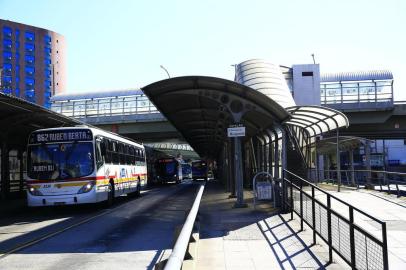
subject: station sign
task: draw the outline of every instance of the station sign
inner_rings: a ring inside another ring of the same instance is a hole
[[[33,132],[30,137],[29,143],[33,144],[42,143],[64,142],[69,141],[90,141],[93,139],[92,132],[88,129],[67,129],[65,130],[53,130]]]
[[[237,126],[235,127],[231,127],[227,128],[228,137],[244,137],[245,135],[245,127],[243,126]]]

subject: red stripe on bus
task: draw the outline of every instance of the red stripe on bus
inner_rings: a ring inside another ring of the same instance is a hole
[[[57,180],[27,180],[27,182],[28,184],[33,183],[42,183],[59,182],[72,182],[76,181],[91,180],[103,180],[106,178],[103,176],[99,176],[95,177],[91,177],[73,178]]]

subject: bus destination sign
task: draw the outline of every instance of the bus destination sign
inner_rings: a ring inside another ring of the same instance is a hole
[[[38,143],[64,142],[69,141],[91,141],[92,139],[92,134],[90,130],[85,129],[81,130],[80,129],[76,129],[74,130],[53,130],[41,132],[35,132],[31,134],[29,143],[33,144]]]

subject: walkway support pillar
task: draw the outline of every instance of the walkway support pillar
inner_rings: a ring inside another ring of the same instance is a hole
[[[371,169],[370,156],[371,152],[370,145],[369,141],[366,141],[365,146],[366,165],[367,174],[366,178],[366,187],[368,188],[372,188],[371,177]]]
[[[236,185],[236,189],[237,201],[234,206],[237,208],[245,207],[247,206],[244,202],[243,188],[242,169],[242,158],[241,145],[241,141],[240,137],[235,137],[234,140],[235,156],[234,154],[235,173]]]
[[[351,182],[353,186],[356,186],[355,179],[354,162],[354,152],[352,148],[349,152],[350,169],[351,171]]]
[[[336,138],[336,172],[337,172],[338,192],[340,192],[341,182],[341,164],[340,159],[339,142],[339,131],[337,127]]]
[[[1,186],[1,193],[0,195],[1,199],[5,199],[8,197],[9,191],[10,182],[9,175],[9,152],[7,143],[4,140],[1,144],[1,176],[0,174],[1,180],[0,182]]]
[[[234,163],[235,149],[234,144],[229,143],[228,146],[229,163],[229,178],[228,176],[229,182],[229,189],[230,193],[231,193],[229,197],[231,198],[235,198],[236,197],[236,193],[235,174],[235,161]]]
[[[279,175],[280,169],[279,151],[280,146],[279,144],[279,140],[277,132],[275,132],[275,143],[274,154],[275,168],[274,177],[275,179],[280,178],[280,173]]]

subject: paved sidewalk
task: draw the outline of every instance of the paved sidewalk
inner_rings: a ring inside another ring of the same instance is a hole
[[[320,245],[321,239],[316,245],[312,246],[312,232],[309,228],[299,233],[300,224],[297,219],[289,221],[290,215],[281,215],[267,203],[262,204],[254,211],[252,201],[252,192],[246,191],[244,195],[248,204],[248,208],[232,208],[236,199],[228,199],[229,193],[223,192],[224,188],[216,182],[207,182],[200,208],[201,219],[200,239],[198,247],[198,253],[195,270],[240,269],[248,270],[256,269],[350,269],[342,260],[327,266],[328,251],[325,245]]]

